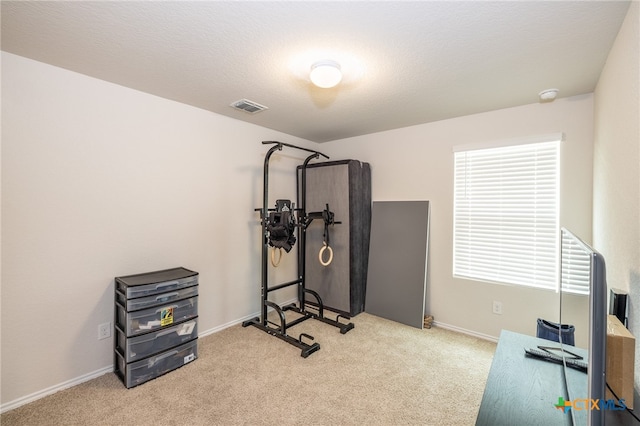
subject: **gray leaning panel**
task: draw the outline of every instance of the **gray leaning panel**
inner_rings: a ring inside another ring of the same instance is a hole
[[[426,285],[430,210],[429,201],[373,201],[370,257],[366,301],[366,312],[419,328],[423,328]]]
[[[364,311],[365,294],[368,268],[368,253],[371,218],[371,174],[369,164],[353,160],[309,164],[306,170],[306,213],[322,212],[328,204],[336,222],[342,222],[329,227],[329,242],[333,252],[333,262],[326,267],[321,265],[318,257],[323,244],[324,225],[322,220],[315,219],[307,229],[306,242],[305,287],[318,293],[326,307],[352,316]],[[308,297],[309,302],[315,302],[314,297]],[[329,253],[324,252],[325,262]]]

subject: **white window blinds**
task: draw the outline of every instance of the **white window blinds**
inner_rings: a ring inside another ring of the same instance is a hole
[[[590,253],[568,232],[562,228],[561,280],[563,292],[568,292],[585,295],[589,294],[591,259]]]
[[[553,289],[557,289],[559,229],[558,222],[559,165],[559,148],[561,134],[543,142],[455,152],[454,215],[454,257],[453,272],[455,276],[487,281]]]

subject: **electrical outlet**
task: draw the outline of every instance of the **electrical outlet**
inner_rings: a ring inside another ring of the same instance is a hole
[[[498,301],[493,301],[493,313],[496,314],[501,315],[502,313],[502,303]]]
[[[100,324],[98,328],[98,340],[106,339],[107,338],[111,337],[111,324],[112,323],[108,322],[106,323]]]

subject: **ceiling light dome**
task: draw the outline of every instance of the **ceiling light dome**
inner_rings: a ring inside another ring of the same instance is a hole
[[[310,75],[310,79],[313,84],[321,88],[330,88],[336,86],[342,79],[341,67],[337,62],[330,60],[323,60],[314,63],[311,67]]]

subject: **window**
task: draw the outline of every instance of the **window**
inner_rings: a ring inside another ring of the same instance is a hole
[[[453,273],[457,277],[551,289],[557,290],[558,275],[559,217],[559,151],[562,134],[486,148],[467,149],[463,147],[455,149],[454,210],[454,240]]]
[[[561,279],[562,291],[577,294],[588,295],[590,290],[591,259],[588,252],[576,240],[576,239],[562,229],[561,234],[562,234],[561,247],[562,252],[561,257],[561,268],[562,274]]]

